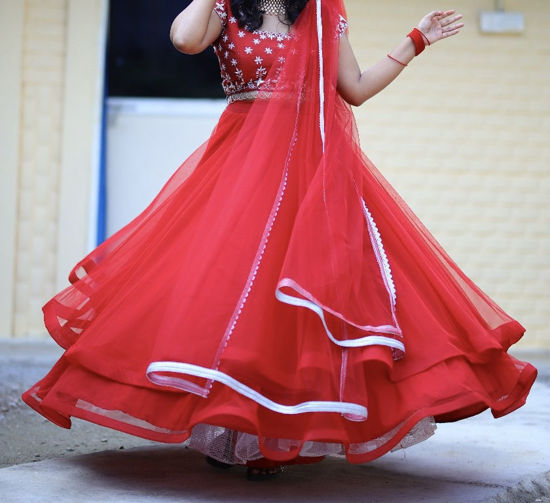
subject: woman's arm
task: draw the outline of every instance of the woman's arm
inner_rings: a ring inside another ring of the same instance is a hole
[[[217,0],[193,0],[175,19],[172,24],[170,32],[170,38],[174,46],[181,52],[188,54],[196,54],[204,50],[220,36],[222,29],[222,22],[219,16],[213,10]]]
[[[389,57],[384,58],[363,72],[361,71],[347,36],[342,36],[340,45],[338,79],[338,91],[345,100],[352,105],[359,106],[382,90],[392,82],[415,56],[415,48],[411,39],[407,37],[388,54],[403,64],[397,62]],[[460,14],[455,15],[454,9],[448,11],[434,11],[428,14],[420,21],[418,28],[427,38],[431,44],[457,34],[465,24],[456,22],[463,18]]]

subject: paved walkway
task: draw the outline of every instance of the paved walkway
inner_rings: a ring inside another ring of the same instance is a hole
[[[517,354],[536,365],[540,374],[525,407],[497,421],[488,412],[460,422],[440,425],[432,438],[407,450],[391,453],[371,463],[358,466],[333,458],[315,465],[290,467],[276,480],[259,483],[247,482],[242,467],[220,472],[206,465],[201,455],[178,446],[154,445],[122,450],[114,450],[16,465],[0,469],[0,501],[4,503],[63,502],[133,502],[271,502],[275,501],[304,502],[322,501],[347,502],[450,502],[550,502],[550,358]]]

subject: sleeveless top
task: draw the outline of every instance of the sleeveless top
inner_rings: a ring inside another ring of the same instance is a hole
[[[280,68],[285,59],[288,42],[294,35],[290,33],[286,34],[260,30],[250,31],[240,27],[231,11],[230,0],[219,0],[214,8],[222,23],[223,28],[219,38],[212,44],[219,61],[223,88],[229,103],[240,100],[252,100],[257,97],[260,87],[267,92],[277,85],[277,70],[268,79],[268,73],[275,64]],[[335,30],[335,36],[340,37],[345,33],[348,27],[348,22],[341,14]]]

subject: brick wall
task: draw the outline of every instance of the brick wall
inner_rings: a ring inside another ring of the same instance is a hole
[[[550,316],[550,120],[550,36],[550,3],[543,0],[504,2],[506,9],[522,11],[526,17],[526,33],[520,36],[489,36],[480,34],[477,17],[481,7],[491,9],[494,3],[460,0],[452,4],[465,15],[466,27],[461,35],[430,47],[407,67],[400,78],[381,94],[356,110],[363,149],[466,273],[500,305],[528,329],[521,347],[550,347],[550,334],[547,327]],[[351,25],[350,38],[362,68],[385,56],[423,15],[434,8],[433,1],[402,1],[346,0]]]
[[[464,13],[467,26],[461,36],[436,44],[415,60],[387,90],[355,111],[365,151],[467,274],[499,304],[528,328],[522,347],[550,348],[550,335],[545,327],[550,316],[550,293],[546,287],[550,279],[550,173],[547,168],[550,162],[550,39],[547,34],[550,23],[550,3],[545,0],[505,1],[505,8],[525,12],[527,28],[522,36],[485,36],[479,33],[477,19],[480,3],[472,0],[458,0],[453,4]],[[63,150],[67,173],[83,162],[72,162],[70,132],[63,132],[64,113],[78,114],[78,110],[62,110],[66,100],[67,26],[70,5],[79,10],[94,2],[66,0],[21,0],[25,7],[22,56],[21,128],[20,133],[18,227],[16,246],[15,309],[13,333],[17,336],[43,334],[40,306],[56,291],[55,276],[60,268],[58,247],[58,228],[72,203],[59,216],[61,154]],[[432,0],[398,1],[346,0],[351,26],[351,39],[362,68],[382,58],[434,4]],[[75,11],[75,31],[80,32],[83,17]],[[100,24],[99,17],[85,17],[89,23]],[[85,225],[84,218],[79,216],[75,225]],[[64,174],[64,185],[74,183]],[[482,5],[491,9],[493,1]],[[94,121],[85,116],[86,124]]]
[[[62,124],[65,70],[67,2],[63,0],[25,0],[24,15],[22,66],[22,94],[18,202],[18,228],[16,244],[16,258],[14,335],[19,336],[43,333],[41,306],[44,300],[54,292],[57,233],[59,176],[61,159]]]

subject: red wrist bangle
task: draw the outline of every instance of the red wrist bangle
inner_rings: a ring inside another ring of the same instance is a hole
[[[395,58],[389,54],[387,54],[387,57],[403,66],[404,67],[408,66],[404,63]]]
[[[427,36],[421,31],[419,30],[423,38],[429,47],[431,44],[431,43]]]
[[[421,31],[416,28],[415,28],[406,36],[410,37],[413,42],[415,49],[415,55],[418,56],[425,48],[425,44],[423,36],[421,32]]]

